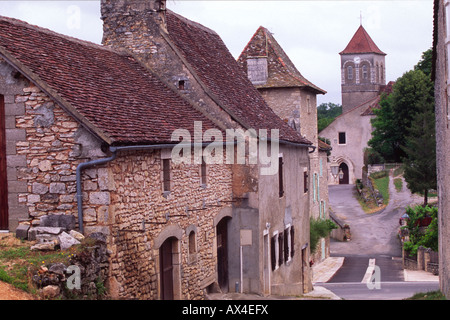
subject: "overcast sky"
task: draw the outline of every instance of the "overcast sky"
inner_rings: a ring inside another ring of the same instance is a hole
[[[285,1],[240,1],[236,0],[216,1],[167,0],[168,8],[190,19],[209,27],[218,33],[236,59],[259,26],[263,26],[269,29],[300,71],[307,79],[328,92],[318,97],[318,104],[325,102],[341,103],[340,84],[340,59],[339,52],[344,49],[360,25],[360,16],[362,15],[362,24],[380,49],[387,54],[386,61],[387,81],[395,80],[405,72],[412,69],[420,59],[423,52],[432,47],[433,15],[433,0],[340,1],[301,1],[297,0]],[[58,32],[101,44],[102,32],[102,22],[100,18],[100,0],[70,1],[10,1],[0,0],[0,15],[17,18]]]

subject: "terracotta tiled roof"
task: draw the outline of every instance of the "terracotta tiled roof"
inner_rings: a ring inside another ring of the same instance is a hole
[[[332,147],[323,141],[319,139],[318,140],[319,151],[331,151],[332,149]]]
[[[194,132],[194,121],[202,121],[204,130],[217,127],[176,93],[170,89],[129,55],[122,54],[102,46],[64,36],[45,29],[30,25],[24,22],[0,16],[0,55],[13,65],[54,98],[71,114],[91,131],[109,143],[121,144],[130,143],[170,143],[172,131],[182,128]]]
[[[253,36],[243,51],[238,59],[238,61],[245,71],[247,71],[247,58],[256,57],[268,57],[268,78],[266,83],[256,85],[257,88],[296,87],[308,88],[318,94],[325,94],[326,91],[318,87],[305,78],[298,70],[285,52],[276,40],[271,32],[267,29],[261,26]]]
[[[390,95],[392,92],[394,83],[396,82],[391,81],[386,85],[385,85],[380,88],[378,98],[373,101],[371,101],[368,107],[361,115],[362,116],[367,116],[374,115],[374,109],[379,109],[380,107],[379,103],[380,103],[382,93],[383,94]]]
[[[353,37],[347,46],[340,54],[344,54],[367,53],[375,53],[383,55],[387,55],[379,49],[375,43],[371,38],[362,25],[358,29]]]
[[[216,100],[235,120],[248,129],[280,129],[280,139],[292,142],[307,144],[312,144],[278,117],[268,105],[260,94],[254,87],[218,35],[214,32],[197,23],[191,21],[168,10],[166,18],[169,38],[178,49],[211,94]]]

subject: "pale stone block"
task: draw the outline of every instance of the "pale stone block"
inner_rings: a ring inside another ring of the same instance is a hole
[[[89,200],[91,204],[102,205],[109,205],[110,203],[110,196],[109,192],[91,192],[89,196]]]
[[[50,186],[50,193],[55,194],[65,194],[66,192],[66,187],[64,183],[51,183]]]

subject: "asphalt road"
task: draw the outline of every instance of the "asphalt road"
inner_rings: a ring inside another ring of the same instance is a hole
[[[332,256],[345,257],[343,265],[333,277],[326,283],[320,285],[330,290],[343,299],[355,300],[393,300],[407,298],[418,292],[426,292],[439,289],[439,282],[405,282],[401,259],[401,246],[397,236],[399,225],[399,220],[408,205],[419,203],[422,199],[411,194],[404,183],[402,192],[396,192],[391,176],[390,187],[390,201],[388,206],[379,213],[367,214],[362,210],[354,195],[355,189],[354,185],[329,186],[330,205],[341,220],[350,225],[352,237],[351,241],[347,242],[332,241],[330,250]],[[369,286],[366,284],[369,279]]]

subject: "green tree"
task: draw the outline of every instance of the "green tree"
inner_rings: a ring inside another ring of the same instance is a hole
[[[395,161],[399,159],[398,151],[399,149],[398,141],[399,141],[393,119],[394,119],[394,115],[392,105],[392,96],[383,95],[379,104],[381,108],[372,110],[376,116],[376,117],[371,120],[372,125],[374,129],[371,140],[369,140],[368,144],[375,152],[369,151],[372,153],[379,155],[387,161]]]
[[[401,147],[406,145],[406,139],[409,134],[408,131],[417,113],[424,111],[423,106],[433,104],[434,100],[434,94],[433,85],[429,77],[420,70],[410,70],[398,79],[393,87],[393,92],[389,96],[382,99],[380,103],[380,109],[375,112],[377,117],[372,120],[374,131],[369,145],[378,152],[388,161],[400,162],[406,155],[405,150]]]
[[[408,131],[408,135],[406,139],[406,146],[402,147],[406,155],[403,160],[404,166],[404,176],[410,190],[415,193],[421,191],[424,195],[424,205],[428,205],[428,190],[437,188],[436,163],[436,149],[435,126],[435,122],[434,103],[428,103],[421,106],[422,110],[416,114]]]
[[[322,131],[324,129],[335,120],[336,117],[342,114],[342,106],[338,104],[336,104],[329,102],[331,103],[323,103],[317,107],[318,127],[318,132]]]
[[[430,49],[424,52],[423,51],[422,58],[414,68],[414,70],[420,70],[426,74],[427,76],[431,76],[433,60],[433,50],[431,47]]]

